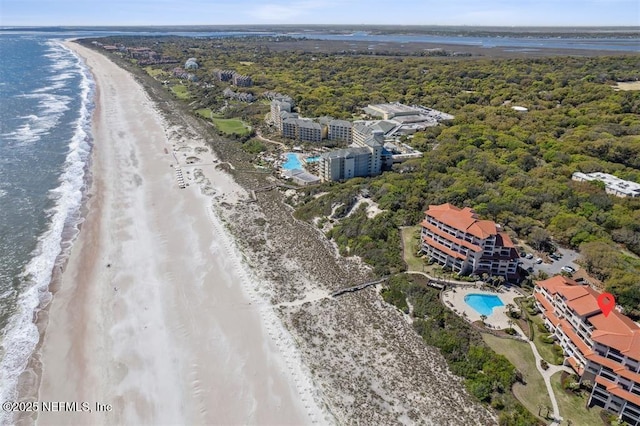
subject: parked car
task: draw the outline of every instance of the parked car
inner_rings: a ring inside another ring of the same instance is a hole
[[[536,258],[535,262],[536,264],[540,264],[544,261],[540,258]]]
[[[573,267],[569,266],[563,266],[561,269],[561,271],[566,272],[570,274],[572,274],[576,272],[576,271]]]
[[[528,259],[532,259],[533,257],[534,256],[530,253],[527,253],[525,257]]]
[[[560,257],[557,253],[553,253],[549,255],[550,258],[554,260],[559,260],[560,258]]]

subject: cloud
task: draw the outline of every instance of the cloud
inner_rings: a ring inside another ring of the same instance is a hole
[[[308,15],[315,10],[324,9],[330,6],[330,2],[319,0],[310,0],[306,1],[299,1],[287,3],[272,3],[259,6],[254,10],[250,12],[251,16],[263,21],[280,22],[289,22],[295,18]]]

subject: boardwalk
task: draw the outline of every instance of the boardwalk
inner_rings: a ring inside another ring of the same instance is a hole
[[[372,286],[379,284],[386,281],[389,277],[387,276],[380,279],[356,285],[335,290],[331,294],[332,297],[336,297],[346,293],[350,293],[358,291],[366,288]]]

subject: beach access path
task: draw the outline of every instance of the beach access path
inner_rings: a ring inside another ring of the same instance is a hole
[[[296,384],[305,378],[293,377],[291,366],[268,329],[275,326],[264,322],[264,304],[246,291],[249,278],[225,228],[211,211],[211,200],[192,186],[181,190],[176,182],[175,161],[167,127],[140,85],[130,75],[102,55],[71,42],[66,44],[83,57],[92,71],[98,86],[94,119],[93,181],[85,220],[51,304],[41,352],[42,369],[37,399],[43,401],[89,402],[92,413],[55,412],[38,414],[37,424],[313,424],[317,419],[311,402],[302,396]],[[244,192],[225,173],[210,166],[208,177],[229,202]],[[97,413],[95,403],[112,407]]]

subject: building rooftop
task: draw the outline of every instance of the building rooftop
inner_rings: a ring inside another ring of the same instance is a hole
[[[610,174],[600,172],[588,173],[575,172],[571,177],[575,180],[580,180],[591,181],[595,180],[603,182],[607,188],[616,192],[633,197],[640,197],[640,184],[632,181],[627,181]]]
[[[383,147],[384,145],[384,134],[380,131],[373,131],[372,134],[365,139],[364,143],[369,146],[373,148],[379,147]]]
[[[498,229],[495,222],[487,220],[479,220],[475,212],[470,208],[466,207],[461,209],[448,203],[440,205],[430,205],[428,210],[425,213],[441,222],[454,228],[468,233],[482,239],[498,234]]]
[[[348,121],[344,120],[340,120],[335,119],[331,120],[330,120],[328,124],[331,126],[339,126],[352,128],[352,123]]]
[[[284,176],[291,178],[295,178],[302,181],[309,183],[315,183],[320,181],[319,177],[300,169],[293,169],[289,170],[285,170],[283,173]]]
[[[416,109],[412,107],[402,104],[395,102],[393,103],[371,104],[364,108],[365,112],[366,112],[372,115],[380,115],[387,114],[389,118],[391,118],[397,115],[405,115],[416,114]]]
[[[298,126],[299,127],[318,130],[322,130],[320,124],[314,122],[308,119],[297,118],[297,116],[295,117],[289,117],[284,119],[284,122],[290,124],[294,124]]]
[[[359,147],[355,148],[347,148],[336,150],[321,154],[322,158],[348,158],[352,156],[364,154],[369,154],[372,152],[368,148],[364,147]]]
[[[566,303],[580,315],[589,315],[586,320],[593,325],[592,340],[615,349],[630,357],[640,361],[640,327],[629,318],[614,309],[606,318],[598,306],[597,299],[600,293],[587,286],[582,286],[568,278],[558,275],[543,281],[535,283],[552,294],[559,294],[567,301]],[[578,311],[587,312],[586,314],[582,314]]]

